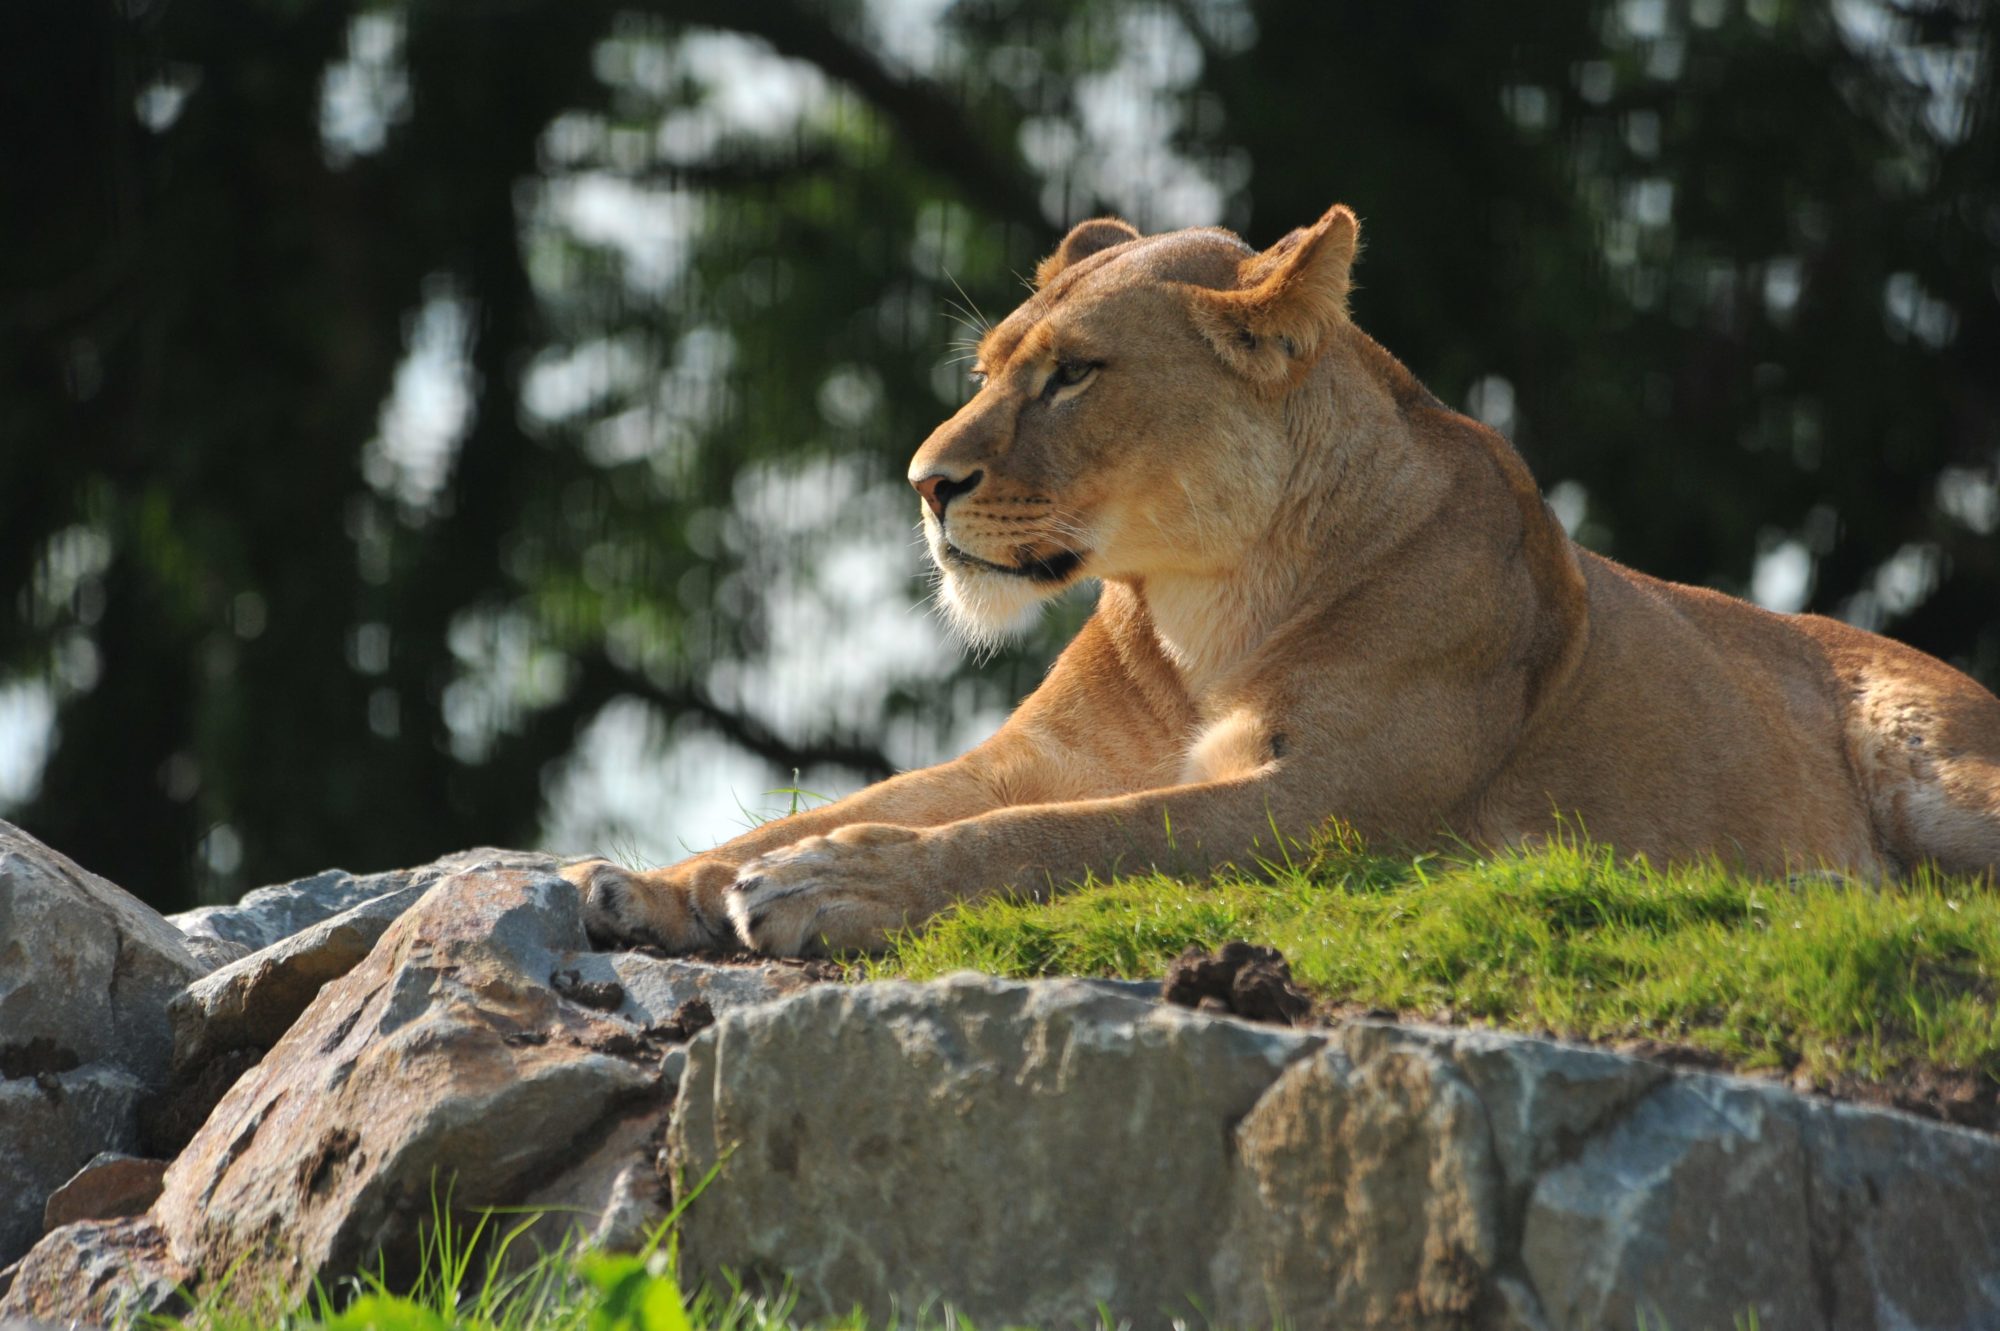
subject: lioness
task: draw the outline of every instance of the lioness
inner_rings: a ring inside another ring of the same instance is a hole
[[[1041,896],[1091,873],[1244,864],[1338,816],[1378,846],[1414,846],[1448,837],[1491,848],[1536,842],[1568,821],[1621,852],[1669,862],[1712,855],[1759,875],[1825,867],[1875,881],[1927,862],[1957,873],[2000,867],[2000,701],[1966,676],[1913,649],[1826,618],[1774,614],[1716,592],[1659,581],[1577,547],[1547,508],[1524,462],[1499,434],[1444,406],[1347,316],[1359,224],[1344,206],[1260,253],[1219,228],[1146,236],[1113,218],[1082,223],[1037,270],[1034,295],[979,342],[973,398],[922,445],[909,469],[948,613],[972,639],[1001,635],[1081,578],[1102,583],[1095,614],[997,734],[959,759],[884,781],[836,803],[766,824],[712,851],[649,873],[593,861],[571,867],[593,936],[689,949],[743,944],[775,955],[870,947],[958,901],[1002,891]]]

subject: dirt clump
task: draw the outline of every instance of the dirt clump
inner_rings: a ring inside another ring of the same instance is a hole
[[[1989,1133],[2000,1133],[2000,1093],[1991,1074],[1970,1071],[1916,1066],[1902,1069],[1878,1082],[1848,1077],[1814,1089],[1833,1098],[1897,1109],[1917,1116]]]
[[[679,1004],[668,1020],[646,1027],[645,1034],[648,1038],[663,1043],[684,1043],[706,1028],[714,1024],[716,1019],[712,1006],[707,999],[697,996],[688,999]]]
[[[667,1020],[653,1023],[636,1030],[618,1029],[594,1039],[582,1039],[575,1042],[596,1052],[637,1062],[656,1060],[669,1047],[682,1044],[716,1021],[710,1002],[699,996],[682,1001]]]
[[[1288,962],[1277,949],[1235,940],[1212,952],[1191,944],[1168,968],[1162,990],[1162,1000],[1200,1010],[1232,1014],[1249,1020],[1294,1026],[1306,1020],[1312,1011],[1312,999],[1294,982]]]

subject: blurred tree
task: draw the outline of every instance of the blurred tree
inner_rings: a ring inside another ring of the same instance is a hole
[[[321,866],[419,860],[459,844],[622,830],[577,816],[579,754],[743,751],[773,770],[843,785],[934,755],[1028,687],[1081,604],[1016,654],[968,664],[907,608],[916,600],[902,460],[964,391],[949,319],[1001,313],[1063,224],[1108,209],[1150,228],[1223,221],[1263,244],[1343,198],[1368,228],[1357,317],[1441,393],[1516,436],[1580,538],[1651,571],[1851,617],[2000,681],[2000,18],[1990,5],[1907,0],[1558,0],[1536,6],[1141,0],[720,0],[250,3],[19,1],[0,16],[0,149],[9,168],[0,330],[0,748],[51,722],[46,760],[0,751],[0,799],[28,828],[164,907]]]

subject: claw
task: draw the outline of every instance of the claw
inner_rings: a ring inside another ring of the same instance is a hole
[[[822,885],[812,880],[790,886],[765,891],[761,888],[764,880],[758,877],[736,885],[732,890],[736,892],[747,902],[754,894],[756,906],[761,909],[774,903],[819,890]]]

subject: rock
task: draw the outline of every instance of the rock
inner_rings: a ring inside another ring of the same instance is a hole
[[[1575,1152],[1577,1146],[1673,1074],[1663,1065],[1604,1051],[1487,1030],[1446,1031],[1376,1022],[1359,1022],[1350,1027],[1352,1039],[1409,1040],[1444,1046],[1486,1109],[1491,1125],[1495,1154],[1511,1198],[1509,1209],[1516,1212],[1525,1202],[1527,1190],[1547,1167]]]
[[[1804,1203],[1813,1238],[1815,1287],[1819,1300],[1814,1324],[1836,1331],[1887,1328],[1949,1328],[2000,1325],[2000,1141],[1987,1134],[1939,1126],[1899,1114],[1807,1101],[1803,1138],[1811,1169]]]
[[[169,922],[189,937],[243,949],[241,956],[257,952],[333,915],[411,885],[410,870],[398,870],[358,876],[341,869],[329,869],[291,882],[253,889],[233,904],[205,906],[167,916]]]
[[[34,1251],[4,1309],[42,1316],[99,1317],[114,1298],[146,1299],[155,1272],[198,1283],[230,1268],[242,1288],[291,1296],[383,1260],[392,1279],[407,1272],[435,1203],[469,1214],[485,1207],[546,1208],[550,1215],[516,1243],[517,1256],[563,1241],[637,1246],[666,1216],[667,1193],[658,1162],[673,1085],[664,1068],[675,1035],[701,1023],[704,1005],[743,1007],[808,982],[789,968],[720,968],[587,951],[575,889],[555,875],[516,868],[458,873],[424,889],[415,907],[381,904],[380,913],[398,912],[362,961],[323,985],[265,1054],[228,1089],[169,1169],[142,1231],[74,1224],[51,1232]],[[266,974],[289,958],[319,956],[321,942],[378,909],[367,903],[232,967],[239,975]],[[155,1231],[163,1248],[130,1289],[96,1278],[107,1243],[147,1251]],[[223,1041],[210,1036],[205,1055],[213,1069],[250,1051],[215,1052]],[[244,1018],[272,992],[244,982]],[[231,993],[238,976],[219,972],[200,987]]]
[[[460,874],[440,883],[394,924],[363,963],[327,985],[263,1060],[231,1089],[169,1171],[154,1213],[177,1259],[194,1271],[217,1272],[242,1259],[239,1277],[294,1293],[383,1257],[393,1270],[413,1255],[417,1223],[429,1218],[434,1200],[464,1209],[514,1204],[591,1153],[635,1112],[662,1103],[657,1052],[635,1046],[629,1026],[557,996],[548,980],[585,946],[575,889],[554,876],[514,868]]]
[[[690,1271],[792,1286],[803,1318],[947,1305],[976,1323],[1069,1326],[1109,1319],[1159,1326],[1198,1307],[1211,1324],[1331,1327],[1471,1327],[1510,1331],[1649,1325],[1872,1328],[2000,1325],[2000,1139],[1881,1111],[1802,1098],[1771,1084],[1672,1070],[1616,1054],[1505,1034],[1356,1021],[1323,1035],[1159,1008],[1070,981],[1021,986],[964,976],[938,984],[831,987],[728,1014],[690,1046],[667,1146],[673,1172],[691,1184],[720,1168],[682,1222]]]
[[[798,993],[819,982],[803,967],[776,962],[765,965],[714,965],[678,958],[626,953],[594,953],[576,959],[575,965],[587,978],[614,981],[623,989],[623,1001],[616,1009],[617,1015],[640,1026],[671,1021],[683,1003],[701,997],[718,1013]]]
[[[0,1299],[0,1326],[10,1318],[40,1320],[72,1327],[88,1323],[124,1326],[145,1315],[173,1311],[182,1303],[179,1292],[190,1273],[173,1261],[160,1228],[145,1216],[119,1220],[79,1222],[51,1232],[18,1264],[12,1285]]]
[[[1489,1278],[1500,1259],[1499,1186],[1484,1107],[1449,1059],[1449,1046],[1370,1039],[1363,1034],[1289,1067],[1238,1126],[1235,1141],[1240,1167],[1230,1225],[1214,1244],[1212,1313],[1217,1324],[1453,1329],[1467,1324],[1488,1294]]]
[[[253,889],[234,904],[202,907],[167,917],[169,922],[191,938],[220,941],[243,946],[246,954],[267,948],[309,927],[362,904],[414,886],[426,886],[452,874],[480,868],[553,869],[561,862],[548,854],[477,847],[448,855],[426,865],[363,875],[333,868],[291,882]]]
[[[196,980],[173,999],[168,1008],[173,1038],[172,1068],[183,1076],[219,1055],[243,1048],[267,1049],[275,1044],[327,982],[348,972],[364,958],[393,922],[429,889],[428,884],[406,886],[347,909]]]
[[[44,1199],[101,1150],[128,1147],[136,1140],[136,1112],[144,1087],[131,1073],[108,1063],[99,1062],[68,1070],[0,1080],[0,1170],[0,1204],[10,1225],[6,1258],[19,1257],[44,1232]]]
[[[222,959],[206,977],[189,986],[170,1006],[173,1040],[171,1084],[142,1108],[142,1132],[147,1148],[170,1155],[183,1147],[235,1078],[277,1041],[325,983],[357,965],[388,927],[445,875],[483,868],[550,869],[560,862],[546,854],[480,849],[453,854],[425,866],[357,878],[339,870],[250,893],[235,907],[211,907],[173,917],[192,929],[210,931],[189,936],[190,946]],[[250,939],[282,935],[253,952],[244,943],[209,935],[216,932]]]
[[[368,902],[199,983],[203,998],[196,1083],[170,1109],[195,1130],[145,1215],[57,1226],[13,1270],[0,1315],[99,1321],[170,1307],[178,1284],[198,1287],[225,1271],[260,1297],[292,1295],[383,1261],[390,1281],[406,1275],[433,1206],[545,1210],[513,1254],[562,1243],[636,1247],[668,1212],[670,1187],[698,1187],[680,1234],[688,1273],[791,1288],[802,1320],[947,1307],[983,1325],[1169,1324],[1472,1328],[1513,1331],[1636,1325],[1868,1328],[2000,1325],[2000,1139],[1888,1112],[1803,1098],[1775,1085],[1668,1069],[1621,1055],[1493,1032],[1362,1021],[1325,1030],[1271,1026],[1155,1002],[1151,987],[1081,981],[818,984],[824,970],[780,964],[730,966],[586,949],[575,889],[540,870],[496,867],[397,888],[421,900]],[[0,1115],[36,1145],[127,1135],[140,1079],[41,1033],[0,1050]],[[0,1151],[0,1198],[11,1194],[30,1156]],[[381,935],[347,973],[321,979],[350,957],[371,930]],[[280,1035],[273,1029],[304,991],[318,988]]]
[[[139,1137],[141,1148],[154,1157],[170,1158],[179,1154],[238,1078],[259,1062],[265,1051],[260,1048],[243,1048],[216,1056],[174,1077],[165,1091],[148,1096],[139,1106]]]
[[[661,1168],[660,1153],[666,1124],[656,1105],[645,1105],[607,1126],[595,1148],[547,1183],[524,1195],[519,1202],[524,1211],[545,1213],[527,1234],[522,1254],[552,1249],[567,1237],[587,1247],[629,1251],[642,1247],[661,1223],[671,1205],[669,1180]],[[678,1085],[678,1078],[660,1075],[669,1093]]]
[[[244,943],[201,935],[184,935],[183,943],[189,953],[207,974],[251,954],[254,950]]]
[[[728,1012],[691,1046],[668,1144],[674,1170],[692,1186],[720,1165],[720,1173],[683,1216],[683,1255],[692,1270],[793,1285],[803,1320],[863,1308],[873,1320],[945,1299],[977,1325],[1093,1323],[1100,1301],[1112,1317],[1160,1325],[1206,1298],[1206,1259],[1230,1196],[1231,1129],[1287,1066],[1324,1042],[1317,1034],[1210,1018],[1072,982],[1018,984],[962,975],[931,985],[823,986],[781,1001]]]
[[[107,1152],[92,1159],[87,1165],[50,1196],[44,1208],[44,1230],[52,1230],[78,1221],[120,1219],[145,1212],[159,1195],[167,1162]]]
[[[0,1033],[0,1059],[38,1039],[48,1039],[83,1062],[109,1061],[147,1082],[164,1073],[169,1047],[164,1011],[166,1000],[199,972],[178,931],[128,893],[80,867],[12,825],[0,821]]]
[[[165,1006],[172,995],[202,971],[176,929],[130,895],[10,825],[0,821],[0,1266],[19,1256],[40,1235],[44,1200],[53,1190],[100,1150],[132,1150],[136,1145],[136,1103],[144,1090],[164,1080],[170,1047]]]
[[[2000,1324],[2000,1140],[1888,1112],[1795,1097],[1776,1088],[1709,1075],[1675,1078],[1536,1187],[1526,1222],[1523,1257],[1557,1327],[1630,1323],[1640,1309],[1673,1325],[1728,1325],[1753,1311],[1761,1324],[1834,1328],[1951,1327]]]

